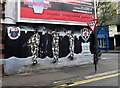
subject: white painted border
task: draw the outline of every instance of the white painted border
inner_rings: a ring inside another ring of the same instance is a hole
[[[18,0],[17,9],[18,9],[17,12],[17,20],[19,23],[20,19],[20,4],[21,0]]]
[[[42,23],[53,24],[57,24],[70,25],[76,25],[87,26],[87,23],[82,22],[78,22],[66,21],[52,20],[47,21],[49,20],[44,20],[30,19],[25,19],[21,18],[21,20],[19,15],[18,22],[22,22],[33,23]]]
[[[109,71],[101,73],[91,75],[83,77],[86,79],[94,78],[97,77],[104,76],[112,74],[117,73],[119,72],[118,68],[117,70]]]

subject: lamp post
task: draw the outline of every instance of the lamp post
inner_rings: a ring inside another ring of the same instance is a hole
[[[94,60],[95,70],[95,74],[97,70],[98,57],[98,43],[97,32],[97,28],[95,27],[96,28],[94,32]],[[96,0],[94,0],[94,7],[95,15],[95,19],[97,19],[97,15],[96,6]],[[97,26],[97,25],[98,24],[94,25]]]
[[[88,22],[88,26],[89,26],[93,33],[93,37],[94,41],[93,43],[94,49],[94,59],[93,57],[95,68],[95,73],[97,71],[97,67],[98,59],[98,44],[97,31],[96,27],[97,21],[97,19],[93,19],[95,20],[91,20],[91,22]]]
[[[96,0],[94,0],[94,7],[95,15],[94,19],[93,19],[89,22],[87,24],[90,28],[93,33],[94,45],[94,57],[93,57],[95,68],[95,74],[97,70],[98,56],[98,44],[97,35],[97,31],[96,26],[98,22],[97,18],[96,7]]]

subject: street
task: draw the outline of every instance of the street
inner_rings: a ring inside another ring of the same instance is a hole
[[[116,77],[107,78],[102,80],[97,81],[84,84],[80,85],[81,86],[107,86],[105,85],[112,86],[118,86],[118,76],[114,76]]]
[[[39,71],[26,73],[16,74],[17,75],[4,76],[2,80],[3,83],[1,84],[4,86],[49,86],[50,88],[53,87],[59,87],[67,84],[67,86],[69,85],[76,84],[73,86],[119,86],[118,80],[118,76],[120,75],[118,67],[118,53],[104,53],[102,54],[102,58],[99,62],[98,65],[98,70],[95,74],[94,69],[94,65],[92,64],[88,64],[79,66],[69,67],[64,67],[56,69],[52,69],[48,70],[48,69],[43,71]],[[92,80],[92,81],[90,80],[91,78]],[[80,83],[83,82],[82,84]]]

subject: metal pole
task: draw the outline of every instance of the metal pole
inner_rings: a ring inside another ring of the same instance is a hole
[[[98,48],[97,35],[97,27],[94,32],[94,41],[95,39],[94,44],[94,60],[95,70],[95,74],[97,70],[98,55],[97,52],[98,54]],[[96,6],[96,0],[94,0],[94,7],[95,15],[95,19],[97,19]]]
[[[96,4],[97,0],[94,0],[94,7],[95,15],[95,19],[97,19],[97,15]]]

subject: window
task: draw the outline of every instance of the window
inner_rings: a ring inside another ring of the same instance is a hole
[[[98,41],[98,47],[101,48],[105,48],[107,44],[106,43],[106,39],[104,38],[99,38]]]
[[[120,32],[120,25],[118,25],[117,28],[117,32]]]

